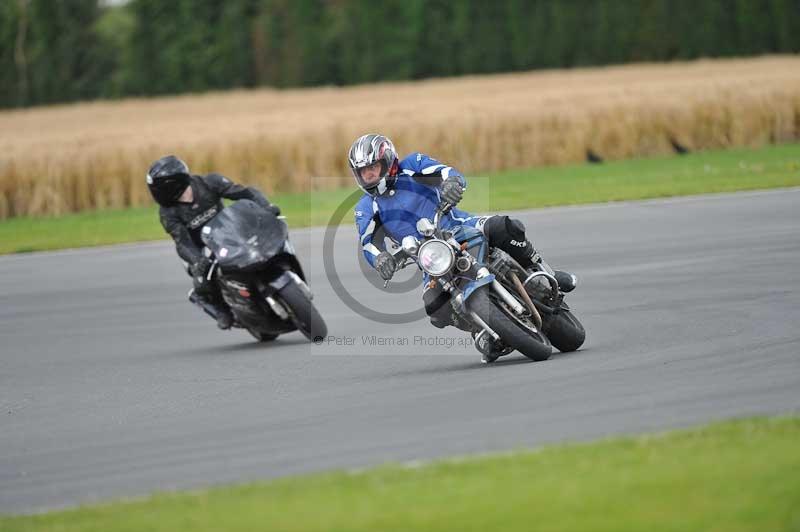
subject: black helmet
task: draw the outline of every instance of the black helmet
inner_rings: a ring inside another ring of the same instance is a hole
[[[180,159],[173,155],[169,155],[159,159],[152,164],[147,174],[146,179],[149,189],[155,201],[163,206],[168,206],[176,202],[190,184],[190,176],[188,166]]]
[[[350,167],[360,188],[372,196],[381,195],[393,187],[396,177],[398,156],[393,144],[387,137],[377,134],[367,134],[358,138],[351,146],[348,156]],[[366,183],[361,174],[363,169],[376,163],[380,163],[380,171],[379,180],[371,183]]]

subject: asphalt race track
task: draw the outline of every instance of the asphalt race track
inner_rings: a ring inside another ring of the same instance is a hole
[[[341,301],[327,280],[322,258],[323,229],[294,230],[293,237],[332,337],[315,346],[294,332],[269,345],[258,345],[243,331],[223,332],[184,298],[190,286],[169,242],[0,257],[0,513],[20,513],[172,489],[191,488],[337,468],[356,468],[392,461],[415,460],[678,427],[734,416],[798,412],[800,402],[800,189],[547,209],[520,214],[546,259],[581,276],[582,286],[568,298],[589,333],[583,350],[534,364],[515,354],[486,367],[460,332],[435,330],[424,319],[408,323],[377,323],[359,315]],[[336,265],[342,285],[354,299],[384,313],[410,313],[421,306],[418,288],[394,296],[368,285],[357,265],[354,227],[340,229],[328,265]]]

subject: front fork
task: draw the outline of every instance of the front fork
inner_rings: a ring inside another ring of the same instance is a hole
[[[259,282],[258,287],[259,291],[271,310],[281,319],[285,321],[289,319],[290,315],[284,304],[273,296],[288,284],[293,283],[297,285],[310,301],[313,299],[313,294],[307,284],[298,274],[291,270],[287,270],[278,276],[265,284]]]

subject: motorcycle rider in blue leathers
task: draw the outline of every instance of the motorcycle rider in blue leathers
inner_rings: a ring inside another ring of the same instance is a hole
[[[422,239],[416,228],[416,222],[421,218],[433,219],[437,208],[445,203],[452,207],[442,218],[442,228],[453,229],[461,225],[473,227],[482,232],[491,246],[502,249],[527,269],[541,258],[525,235],[525,228],[521,221],[504,215],[476,216],[456,208],[467,185],[465,178],[455,169],[419,152],[413,153],[400,160],[393,144],[387,137],[377,134],[368,134],[355,139],[349,151],[349,164],[358,185],[365,193],[356,205],[355,218],[365,259],[386,280],[391,279],[398,266],[397,261],[386,249],[384,241],[386,236],[398,244],[408,234]],[[438,284],[431,288],[426,283],[422,301],[433,325],[440,328],[451,325],[462,328],[449,303],[450,296]],[[476,345],[486,362],[496,359],[497,352],[488,335],[481,335],[484,340]],[[578,281],[572,274],[556,270],[555,275],[562,291],[570,292]]]

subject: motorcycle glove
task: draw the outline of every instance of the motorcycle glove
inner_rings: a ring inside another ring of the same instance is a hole
[[[195,263],[191,265],[191,270],[192,276],[201,279],[201,281],[204,280],[212,264],[211,260],[205,257],[202,257],[195,262]]]
[[[440,194],[442,201],[448,204],[452,207],[456,206],[459,203],[463,196],[464,188],[458,178],[452,177],[445,180],[442,185]]]
[[[388,281],[392,278],[397,266],[396,260],[390,253],[383,251],[375,258],[375,268],[384,280]]]

